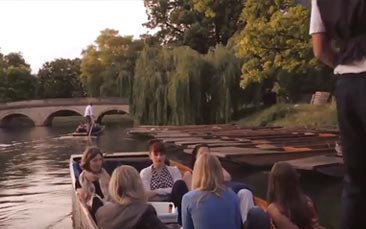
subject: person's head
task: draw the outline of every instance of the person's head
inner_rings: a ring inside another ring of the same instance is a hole
[[[145,194],[143,185],[139,174],[135,168],[127,165],[123,165],[116,168],[113,172],[110,181],[109,185],[109,189],[110,195],[113,201],[119,204],[125,205],[134,202],[145,202],[147,199]]]
[[[99,173],[101,171],[103,163],[104,162],[103,155],[99,148],[95,147],[90,147],[86,148],[82,156],[80,167],[85,170],[87,171],[95,173]]]
[[[90,102],[89,105],[92,106],[93,106],[92,102]]]
[[[165,166],[166,154],[166,149],[164,145],[161,141],[159,141],[150,145],[149,150],[149,156],[153,163],[153,166],[156,168],[161,168],[164,164]]]
[[[202,155],[206,153],[209,153],[210,151],[209,146],[206,144],[199,144],[195,146],[192,151],[191,158],[191,167],[192,169],[195,163],[197,158]]]
[[[272,168],[269,177],[267,196],[269,203],[275,203],[279,207],[283,214],[289,217],[291,221],[300,227],[306,225],[310,222],[311,218],[310,212],[307,204],[305,196],[302,192],[299,181],[299,175],[295,169],[288,163],[284,162],[277,162]]]
[[[209,192],[214,193],[218,195],[224,190],[224,184],[223,186],[224,180],[223,169],[220,162],[217,157],[211,154],[206,153],[198,157],[195,164],[193,169],[192,182],[192,190],[196,189]]]

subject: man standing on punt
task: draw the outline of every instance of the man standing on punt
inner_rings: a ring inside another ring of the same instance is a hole
[[[90,133],[92,129],[94,121],[93,116],[92,103],[89,103],[89,105],[87,105],[85,109],[84,116],[86,122],[88,126],[87,133]]]
[[[342,196],[342,229],[351,228],[366,228],[366,217],[363,215],[366,210],[366,100],[366,0],[312,0],[312,5],[310,25],[310,32],[313,42],[313,50],[316,57],[321,61],[334,69],[334,74],[337,78],[336,89],[337,109],[339,126],[342,144],[342,148],[346,171]],[[334,41],[339,50],[331,48]]]

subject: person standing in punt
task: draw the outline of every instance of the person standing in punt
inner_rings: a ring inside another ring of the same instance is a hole
[[[267,197],[269,205],[267,211],[272,220],[273,228],[280,229],[319,229],[323,228],[319,224],[319,220],[312,200],[302,192],[299,181],[299,176],[294,168],[289,164],[285,162],[278,162],[273,166],[269,176],[269,179]]]
[[[182,179],[181,171],[175,166],[170,166],[166,165],[166,150],[164,144],[160,141],[154,141],[149,147],[149,156],[152,161],[152,165],[148,167],[141,170],[140,174],[143,184],[146,193],[149,201],[172,201],[178,210],[178,223],[181,224],[181,202],[183,195],[189,191],[185,183]]]
[[[312,5],[310,25],[310,33],[312,36],[314,56],[322,62],[332,68],[337,79],[336,86],[336,97],[338,121],[341,139],[342,150],[346,171],[344,182],[342,197],[342,219],[341,228],[366,228],[366,218],[363,216],[366,209],[366,168],[365,164],[366,160],[366,108],[365,104],[366,92],[366,0],[312,0]],[[336,44],[339,49],[337,50],[332,47],[332,44]]]
[[[109,190],[111,198],[111,202],[107,202],[100,208],[96,211],[96,221],[99,228],[108,229],[117,229],[121,228],[126,229],[167,229],[167,227],[160,221],[154,208],[146,202],[147,198],[139,174],[136,169],[131,166],[123,165],[116,168],[113,172],[109,186]]]
[[[89,103],[86,107],[84,113],[84,115],[85,121],[88,126],[87,133],[91,132],[92,130],[93,125],[94,123],[94,119],[92,103]]]
[[[242,222],[239,205],[239,199],[235,193],[224,185],[224,176],[222,170],[221,164],[217,158],[210,154],[202,154],[197,160],[194,166],[192,181],[192,190],[183,196],[182,205],[182,221],[184,229],[192,229],[196,228],[203,229],[238,229],[242,228]]]
[[[79,177],[79,180],[81,187],[78,191],[78,195],[81,201],[88,206],[94,215],[96,209],[92,208],[94,196],[102,200],[108,200],[109,196],[108,188],[110,177],[109,175],[103,167],[104,158],[102,153],[99,148],[95,147],[87,147],[82,156],[80,167],[83,169]]]

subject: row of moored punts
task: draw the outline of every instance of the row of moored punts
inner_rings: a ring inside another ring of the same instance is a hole
[[[279,161],[287,161],[300,171],[314,172],[337,177],[343,177],[343,161],[341,156],[337,155],[335,148],[336,143],[339,139],[338,130],[330,129],[315,130],[296,128],[268,127],[243,127],[236,124],[223,124],[221,125],[201,125],[179,126],[141,126],[130,130],[129,134],[147,136],[159,139],[181,151],[190,154],[196,144],[206,144],[210,146],[212,152],[220,158],[243,165],[261,168],[267,168]]]

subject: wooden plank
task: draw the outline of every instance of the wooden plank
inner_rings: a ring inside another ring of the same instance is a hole
[[[227,156],[228,159],[236,163],[248,165],[256,167],[269,167],[273,165],[275,163],[279,161],[284,161],[310,157],[328,154],[334,154],[334,150],[315,150],[317,151],[299,152],[295,153],[273,154],[251,155],[243,155]]]
[[[343,164],[343,159],[339,157],[334,156],[320,155],[322,156],[309,157],[309,158],[294,160],[286,161],[290,164],[295,168],[297,169],[306,170],[315,170],[316,167],[328,165],[337,164]]]

